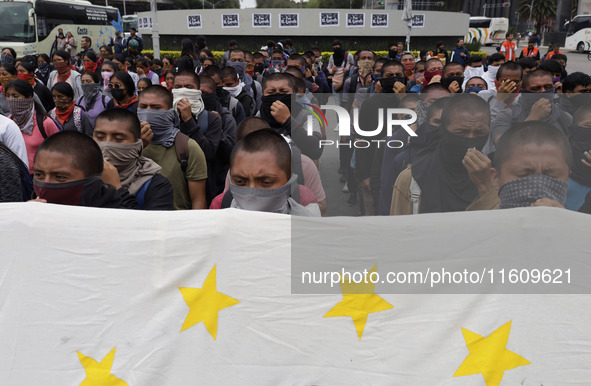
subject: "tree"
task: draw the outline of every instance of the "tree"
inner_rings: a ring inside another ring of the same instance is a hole
[[[543,21],[555,17],[557,6],[556,0],[521,0],[519,4],[518,11],[520,19],[524,21],[526,20],[531,21],[532,19],[536,21],[536,32],[540,35]]]

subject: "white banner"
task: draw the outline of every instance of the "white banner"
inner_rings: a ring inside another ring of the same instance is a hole
[[[586,385],[591,378],[591,295],[403,295],[370,293],[358,294],[293,295],[290,288],[291,217],[235,210],[153,212],[83,208],[32,203],[0,205],[0,381],[1,385],[161,385],[361,385]],[[368,236],[381,243],[409,239],[392,253],[392,259],[405,260],[405,251],[415,243],[429,244],[433,234],[468,226],[481,228],[481,239],[466,239],[464,243],[432,244],[432,256],[451,255],[458,251],[477,250],[482,240],[495,239],[499,227],[509,227],[522,238],[515,251],[541,255],[549,253],[544,243],[551,239],[565,255],[590,256],[588,231],[591,217],[558,209],[529,208],[518,210],[447,214],[374,219],[381,230]],[[315,234],[324,229],[358,232],[373,219],[345,218],[313,219],[302,219]],[[324,248],[334,248],[335,257],[344,246],[327,239]],[[553,228],[570,232],[547,233],[549,217]]]

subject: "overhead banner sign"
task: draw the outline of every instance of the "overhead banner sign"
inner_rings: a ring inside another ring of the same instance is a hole
[[[388,258],[393,262],[469,261],[467,257],[492,256],[491,263],[512,249],[517,257],[539,257],[542,262],[554,254],[556,265],[568,258],[591,265],[587,232],[591,224],[589,216],[557,209],[539,208],[485,212],[366,218],[299,218],[239,210],[155,212],[86,208],[34,203],[0,205],[0,342],[0,378],[5,385],[136,385],[149,386],[201,384],[216,385],[253,384],[377,384],[470,386],[587,384],[591,378],[591,296],[568,294],[520,294],[404,295],[383,292],[387,285],[337,281],[337,293],[299,294],[292,292],[292,261],[295,243],[306,243],[321,255],[344,256],[356,247],[347,242],[355,234],[390,246]],[[571,280],[580,282],[587,291],[591,285],[589,277],[577,275],[573,269]],[[377,257],[370,248],[359,259],[360,264]],[[383,270],[379,266],[366,268],[369,274]]]

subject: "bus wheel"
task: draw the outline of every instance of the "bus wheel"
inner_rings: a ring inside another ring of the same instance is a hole
[[[584,53],[584,44],[585,43],[581,42],[577,45],[577,52],[580,53]]]

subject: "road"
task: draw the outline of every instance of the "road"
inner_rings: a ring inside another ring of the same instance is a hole
[[[328,216],[356,216],[360,213],[358,204],[354,206],[349,206],[346,202],[350,195],[342,191],[344,184],[339,180],[340,176],[337,172],[339,165],[339,157],[338,150],[334,147],[326,147],[321,158],[320,167],[320,172],[323,184],[327,197],[327,212]],[[566,54],[568,59],[567,66],[567,72],[574,72],[579,71],[587,73],[591,73],[591,62],[587,58],[587,54],[579,54],[575,52],[570,52]],[[337,134],[332,127],[327,130],[327,139],[337,141]],[[484,47],[481,49],[489,54],[497,52],[495,47]],[[545,53],[548,49],[542,46],[541,51]]]

